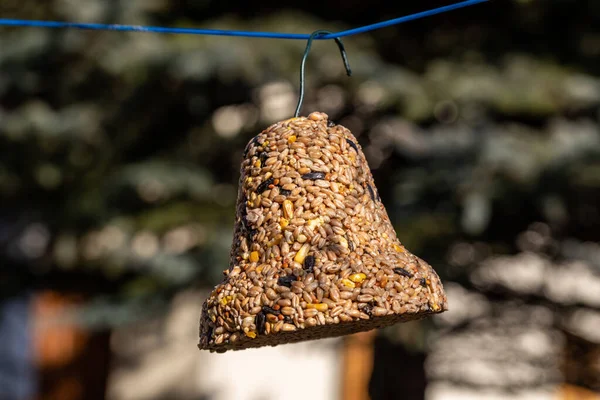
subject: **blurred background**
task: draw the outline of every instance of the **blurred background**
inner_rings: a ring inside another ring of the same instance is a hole
[[[307,63],[307,93],[303,115],[319,109],[355,133],[370,163],[378,189],[402,243],[433,265],[444,281],[451,311],[437,317],[350,337],[217,355],[196,350],[201,303],[229,265],[239,165],[246,142],[270,124],[291,117],[297,100],[299,66],[305,41],[14,28],[0,28],[0,400],[145,400],[400,399],[411,400],[498,399],[598,399],[600,377],[600,2],[589,0],[496,0],[480,5],[345,39],[354,76],[346,77],[334,42],[316,42]],[[452,3],[448,1],[260,0],[1,0],[0,17],[309,33],[317,29],[341,30]]]

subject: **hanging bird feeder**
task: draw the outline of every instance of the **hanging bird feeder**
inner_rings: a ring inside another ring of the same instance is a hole
[[[418,319],[447,310],[447,300],[439,277],[431,266],[407,250],[399,241],[380,198],[366,159],[356,139],[348,129],[331,122],[326,114],[314,111],[307,117],[298,117],[304,95],[304,66],[313,38],[328,31],[316,31],[309,39],[301,66],[301,88],[296,117],[274,124],[252,139],[245,149],[241,167],[234,233],[229,269],[225,271],[225,279],[211,293],[202,308],[199,348],[216,352],[276,345],[345,335]],[[338,37],[337,41],[349,76],[350,71],[342,43]]]

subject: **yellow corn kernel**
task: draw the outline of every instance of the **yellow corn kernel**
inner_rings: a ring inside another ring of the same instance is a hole
[[[283,235],[279,234],[277,234],[271,241],[267,243],[268,248],[269,247],[271,247],[274,245],[278,245],[280,244],[283,237]]]
[[[361,283],[366,279],[366,275],[363,273],[356,273],[351,275],[350,274],[349,279],[353,282],[357,283]]]
[[[267,172],[265,175],[265,180],[269,179],[273,174],[271,172]]]
[[[256,251],[254,251],[250,253],[250,257],[249,258],[251,262],[257,262],[259,259],[259,253]]]
[[[393,246],[396,251],[402,253],[404,252],[404,249],[400,246],[398,244],[394,244]]]
[[[324,303],[316,303],[318,304],[313,303],[309,303],[306,307],[310,309],[311,308],[313,308],[317,310],[318,311],[324,312],[325,311],[328,309],[328,305]]]
[[[290,144],[295,142],[297,138],[295,135],[291,135],[288,139],[288,141]]]
[[[304,260],[306,257],[308,253],[310,247],[309,244],[305,243],[298,251],[295,256],[294,261],[300,263],[298,264],[303,264]]]
[[[280,221],[280,225],[281,229],[282,229],[286,228],[289,224],[289,220],[285,218],[281,218]]]
[[[283,203],[283,211],[285,218],[289,219],[293,218],[294,211],[294,207],[292,202],[289,200],[285,200]]]
[[[255,332],[249,331],[244,334],[248,337],[253,339],[257,336]]]
[[[355,286],[356,286],[354,282],[348,279],[342,279],[342,284],[347,287],[351,288],[355,288]]]
[[[226,296],[220,300],[220,302],[223,306],[228,304],[229,302],[233,300],[233,296],[229,295],[230,296]]]
[[[307,225],[311,230],[319,226],[324,222],[322,217],[317,217],[319,218],[313,219],[308,221]]]
[[[257,168],[261,167],[261,162],[262,161],[258,160],[254,163],[254,167],[258,167]]]
[[[347,249],[349,248],[348,242],[345,237],[341,236],[340,235],[339,240],[340,245]]]
[[[440,306],[438,304],[434,303],[432,304],[430,304],[430,306],[434,312],[436,312],[440,310]]]

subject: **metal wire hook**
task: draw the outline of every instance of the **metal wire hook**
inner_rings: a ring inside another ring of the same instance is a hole
[[[317,30],[311,34],[307,42],[307,45],[302,59],[300,73],[300,89],[298,102],[294,116],[294,117],[298,117],[303,103],[304,98],[305,86],[305,67],[306,61],[312,45],[313,40],[321,35],[332,34],[332,32],[325,30]],[[351,76],[352,72],[349,64],[345,48],[341,39],[337,37],[333,38],[338,46],[346,70],[347,76]]]

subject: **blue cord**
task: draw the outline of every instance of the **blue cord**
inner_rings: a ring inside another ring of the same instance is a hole
[[[72,28],[86,30],[100,30],[146,32],[170,34],[209,35],[218,36],[228,36],[262,38],[285,39],[307,40],[311,38],[311,34],[301,34],[270,32],[259,32],[228,30],[196,29],[192,28],[172,28],[148,26],[119,25],[113,24],[82,23],[51,21],[8,19],[0,19],[0,26],[27,27],[56,28]],[[361,27],[335,33],[331,33],[314,37],[315,40],[321,40],[345,37],[378,29],[450,11],[456,9],[488,1],[489,0],[469,0],[441,7]]]

